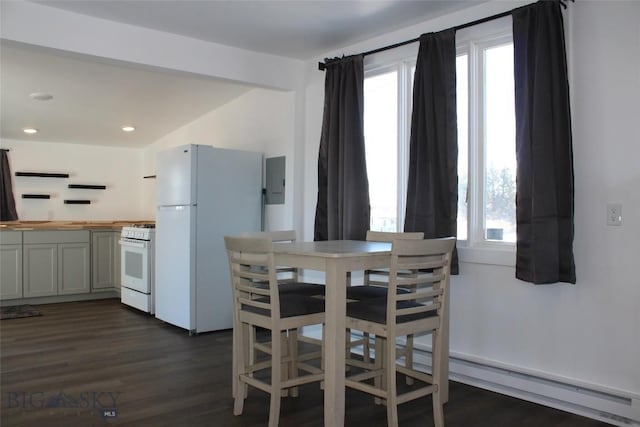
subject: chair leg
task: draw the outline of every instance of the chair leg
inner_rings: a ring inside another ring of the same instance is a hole
[[[289,339],[286,331],[281,331],[280,336],[281,354],[282,354],[281,361],[281,377],[282,383],[288,379],[289,369],[289,362],[283,361],[282,360],[288,356],[288,350],[289,348],[288,343]],[[281,397],[285,397],[289,396],[289,389],[281,389],[280,393]]]
[[[433,402],[434,423],[435,427],[444,427],[444,422],[443,405],[441,399],[440,393],[437,385],[432,396]]]
[[[405,368],[413,370],[413,345],[414,337],[412,333],[411,335],[407,335],[405,345]],[[411,376],[406,376],[406,384],[411,386],[414,382],[414,380]]]
[[[442,360],[441,352],[442,338],[440,330],[437,330],[432,332],[432,374],[434,389],[432,396],[433,402],[434,421],[435,427],[444,427],[444,422],[443,405],[440,392],[441,384],[441,374],[440,376]]]
[[[388,340],[378,336],[375,336],[374,347],[374,363],[373,367],[374,371],[378,371],[383,370],[386,357],[384,353],[386,350],[385,344]],[[386,390],[386,382],[385,373],[383,372],[382,376],[378,376],[374,377],[374,387],[382,390]],[[382,399],[378,397],[374,397],[374,404],[379,405],[383,403]]]
[[[281,399],[279,393],[273,394],[272,392],[270,400],[270,407],[268,427],[278,427],[279,420],[280,404]]]
[[[320,366],[323,373],[325,372],[325,326],[324,322],[321,326],[322,328],[321,334],[322,340],[321,338]],[[320,389],[324,391],[324,380],[320,380]]]
[[[298,357],[298,351],[297,347],[298,341],[298,329],[289,331],[288,342],[288,354],[290,358],[289,367],[289,373],[288,377],[291,379],[298,377],[298,369],[297,365]],[[292,387],[289,392],[290,397],[298,397],[299,393],[298,391],[298,387]]]
[[[256,333],[256,328],[252,327],[251,329],[250,327],[249,342],[249,364],[254,364],[256,359],[257,351],[254,347],[255,344],[257,340]]]
[[[240,380],[240,376],[245,374],[247,365],[248,356],[247,351],[252,351],[246,347],[249,343],[249,325],[245,324],[240,324],[238,328],[237,335],[234,330],[234,340],[236,343],[234,346],[236,350],[235,355],[235,362],[237,373],[234,373],[234,393],[234,415],[241,415],[243,411],[243,406],[247,391],[247,386]]]
[[[243,324],[240,330],[242,335],[241,345],[242,345],[242,364],[243,362],[242,374],[246,374],[246,367],[251,366],[252,360],[253,348],[251,343],[252,335],[255,339],[257,329],[255,326],[247,324]],[[248,385],[241,381],[239,381],[240,391],[245,400],[248,396]],[[253,377],[253,372],[248,375]]]
[[[272,342],[271,355],[272,359],[271,368],[271,384],[270,403],[269,420],[268,427],[277,427],[278,425],[280,408],[281,394],[282,389],[281,384],[282,366],[281,362],[282,358],[282,342],[281,337],[278,337],[276,331],[272,331]]]
[[[232,397],[235,398],[237,391],[239,387],[238,382],[238,370],[239,372],[238,363],[238,350],[239,340],[241,339],[240,328],[235,322],[235,318],[232,333],[233,331],[232,338]]]
[[[397,408],[398,402],[397,398],[396,375],[396,350],[395,339],[389,336],[386,340],[385,358],[384,363],[385,383],[388,426],[398,426],[398,419]]]

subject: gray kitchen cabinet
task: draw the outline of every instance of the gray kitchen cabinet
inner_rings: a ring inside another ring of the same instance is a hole
[[[92,231],[92,284],[91,286],[92,292],[98,292],[104,290],[112,290],[120,287],[120,247],[119,243],[120,231]]]
[[[90,232],[86,230],[77,230],[69,231],[58,230],[54,231],[25,231],[23,235],[23,254],[24,258],[23,267],[23,297],[34,297],[86,293],[90,292],[90,270],[91,266],[90,253]]]
[[[64,243],[58,245],[58,295],[86,293],[90,292],[90,247],[89,243]]]
[[[18,298],[22,298],[23,294],[23,278],[22,274],[23,268],[22,231],[2,231],[0,234],[0,300],[5,300]]]
[[[36,297],[57,295],[58,291],[58,244],[46,243],[48,244],[25,244],[23,248],[24,250],[24,297]]]

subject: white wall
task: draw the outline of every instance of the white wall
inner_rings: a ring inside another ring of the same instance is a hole
[[[138,149],[128,149],[109,147],[95,147],[77,144],[47,143],[9,140],[2,140],[2,147],[10,149],[9,156],[17,211],[20,220],[136,220],[149,219],[144,214],[143,204],[140,198],[142,187],[142,151]],[[69,173],[71,177],[64,179],[59,178],[15,177],[15,171],[32,172],[52,172]],[[106,190],[69,189],[67,184],[83,184],[106,185]],[[23,193],[51,194],[51,199],[21,199]],[[90,199],[91,205],[64,205],[64,199]]]
[[[640,252],[637,248],[640,231],[640,176],[637,128],[640,93],[640,2],[627,1],[570,3],[570,16],[565,20],[569,45],[574,141],[575,183],[575,249],[577,285],[563,284],[536,286],[516,280],[514,267],[461,263],[461,274],[451,281],[451,354],[493,364],[512,367],[517,371],[536,373],[549,378],[640,395],[640,279],[635,268]],[[317,60],[307,63],[305,150],[305,184],[304,237],[312,239],[317,189],[315,174],[323,105],[323,73],[317,71]],[[322,56],[352,54],[413,38],[424,32],[437,31],[516,7],[515,2],[492,2],[381,36]],[[624,218],[622,227],[607,227],[605,223],[605,206],[607,201],[622,202]]]
[[[295,101],[293,93],[263,89],[254,89],[230,102],[167,135],[145,149],[145,175],[155,174],[155,158],[157,151],[165,148],[189,143],[211,145],[222,148],[231,148],[263,153],[265,158],[281,156],[286,156],[286,168],[285,205],[267,205],[265,229],[273,230],[293,228],[293,189],[294,149]],[[152,216],[154,209],[154,190],[145,191],[147,211]],[[153,185],[152,181],[146,185]]]

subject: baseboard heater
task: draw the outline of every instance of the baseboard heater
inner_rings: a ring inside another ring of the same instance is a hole
[[[595,385],[577,383],[565,378],[554,378],[548,375],[537,375],[517,367],[507,366],[462,354],[452,353],[450,357],[450,379],[459,382],[576,414],[620,426],[640,426],[640,396]],[[431,368],[431,350],[416,343],[415,347],[414,362],[417,368],[429,372]]]
[[[629,427],[640,427],[640,395],[592,384],[581,383],[568,378],[558,377],[544,373],[527,372],[525,368],[503,364],[494,361],[481,359],[473,356],[452,352],[450,356],[449,376],[451,380],[579,415],[615,425]],[[414,341],[414,365],[417,369],[430,373],[432,364],[431,347]],[[321,330],[314,327],[306,327],[303,334],[321,339]],[[357,339],[362,337],[358,331],[352,331],[353,339]],[[361,354],[363,348],[359,347],[351,350]],[[398,345],[404,345],[404,340],[398,339]]]

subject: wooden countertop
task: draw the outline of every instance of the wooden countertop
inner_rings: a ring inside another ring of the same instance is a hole
[[[79,229],[92,229],[119,230],[123,227],[135,224],[155,223],[153,220],[118,220],[116,221],[4,221],[0,222],[0,230],[13,230],[17,231],[24,230],[56,230]]]

